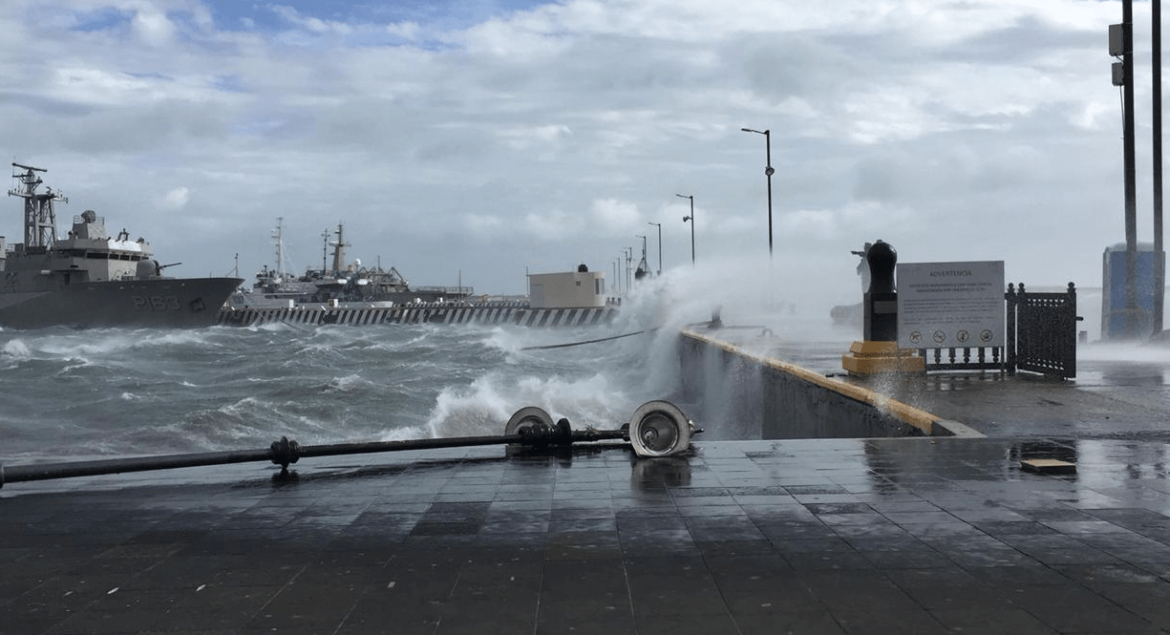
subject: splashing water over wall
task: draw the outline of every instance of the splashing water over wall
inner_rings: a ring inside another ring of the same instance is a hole
[[[706,322],[718,307],[726,324],[754,324],[769,329],[780,340],[795,343],[823,338],[850,339],[828,325],[828,304],[811,303],[805,295],[782,293],[780,282],[791,273],[760,281],[749,272],[766,271],[761,263],[744,260],[675,269],[661,277],[640,282],[611,325],[565,329],[528,329],[512,327],[402,325],[294,327],[276,324],[253,328],[219,328],[179,332],[102,329],[81,332],[58,329],[25,332],[0,331],[0,366],[8,376],[6,408],[0,414],[0,434],[7,440],[4,459],[71,456],[208,451],[266,446],[284,434],[306,444],[501,433],[510,414],[524,406],[536,405],[581,427],[613,428],[625,423],[638,404],[655,399],[672,399],[679,388],[677,334],[685,325]],[[543,349],[538,347],[598,339],[606,341],[586,345]]]

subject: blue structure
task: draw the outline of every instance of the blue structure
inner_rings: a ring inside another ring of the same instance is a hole
[[[1103,256],[1102,339],[1122,339],[1127,336],[1126,321],[1126,247],[1123,242],[1106,248]],[[1159,263],[1151,243],[1139,243],[1137,257],[1137,314],[1136,333],[1142,337],[1150,335],[1153,328],[1153,314],[1155,299],[1155,266],[1165,267],[1164,260]]]

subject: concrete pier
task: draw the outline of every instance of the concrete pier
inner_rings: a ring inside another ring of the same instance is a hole
[[[289,476],[273,466],[242,465],[4,485],[0,493],[0,633],[604,633],[1170,633],[1170,412],[1163,368],[1139,370],[1118,361],[1107,365],[1081,364],[1084,382],[1050,382],[1027,378],[938,378],[923,386],[857,386],[933,414],[935,419],[961,422],[986,435],[717,441],[696,437],[690,456],[639,461],[625,446],[610,445],[511,455],[499,447],[303,460]],[[1072,474],[1026,471],[1020,461],[1056,458],[1076,465]]]
[[[216,324],[231,326],[255,326],[274,322],[301,325],[329,324],[363,326],[382,324],[499,324],[532,327],[565,327],[590,326],[609,322],[616,316],[618,308],[612,306],[573,308],[531,308],[527,303],[509,302],[445,302],[416,304],[370,303],[346,303],[337,305],[311,304],[273,308],[247,306],[220,309]]]

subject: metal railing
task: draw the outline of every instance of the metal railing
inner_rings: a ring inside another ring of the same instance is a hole
[[[1012,374],[1020,370],[1067,378],[1076,377],[1076,322],[1083,319],[1076,315],[1076,292],[1074,284],[1070,282],[1066,292],[1029,293],[1022,282],[1018,287],[1010,283],[1004,295],[1006,326],[1004,347],[928,348],[919,349],[919,355],[925,358],[925,370],[930,371],[973,370],[993,370]]]

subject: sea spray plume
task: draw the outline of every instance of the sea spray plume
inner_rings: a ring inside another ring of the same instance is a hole
[[[515,362],[517,353],[526,347],[532,345],[531,340],[534,333],[539,332],[547,332],[547,329],[535,329],[498,326],[494,326],[485,336],[482,343],[487,347],[498,351],[504,354],[506,360],[510,363]]]
[[[1162,340],[1147,342],[1130,341],[1110,342],[1097,342],[1077,347],[1077,357],[1081,360],[1131,362],[1170,363],[1170,343]]]
[[[805,276],[806,280],[788,273],[772,275],[769,271],[775,266],[764,257],[713,258],[696,267],[685,265],[670,270],[660,278],[641,281],[623,303],[620,322],[624,329],[656,329],[646,343],[644,389],[654,397],[674,399],[699,415],[710,439],[732,439],[758,433],[757,427],[737,416],[732,396],[762,391],[761,373],[757,366],[710,369],[709,377],[720,377],[686,394],[678,394],[681,384],[677,337],[684,328],[726,339],[755,356],[778,359],[807,357],[820,343],[829,342],[838,360],[811,359],[818,367],[832,362],[838,368],[840,351],[847,350],[850,335],[833,326],[828,314],[839,293],[824,288],[817,276]],[[707,330],[716,314],[720,319],[722,330]],[[850,262],[844,259],[842,267],[847,270]]]
[[[681,266],[668,270],[662,277],[640,281],[623,303],[619,321],[631,320],[633,325],[652,325],[676,331],[688,324],[710,321],[713,310],[721,307],[723,316],[737,323],[761,323],[770,327],[776,326],[775,321],[791,311],[793,291],[779,287],[779,281],[769,281],[767,260],[756,257],[735,256],[723,258],[713,258],[698,266]]]
[[[445,387],[437,397],[429,419],[425,425],[430,437],[439,438],[501,434],[504,424],[516,408],[510,411],[508,401],[497,388],[501,380],[498,373],[489,373],[473,381],[469,387]]]
[[[14,339],[5,343],[2,350],[4,356],[18,360],[26,360],[32,358],[32,353],[27,344],[22,339]]]
[[[500,434],[512,413],[526,406],[540,406],[557,418],[566,417],[577,426],[607,427],[621,424],[631,398],[610,375],[615,372],[624,372],[624,366],[617,364],[600,368],[573,368],[571,362],[556,366],[534,361],[526,366],[509,365],[507,370],[493,370],[476,379],[468,386],[447,386],[438,396],[426,426],[432,437],[443,437]]]
[[[711,320],[714,312],[718,311],[729,325],[760,325],[774,330],[778,325],[776,312],[767,307],[766,289],[759,278],[750,274],[768,263],[752,258],[736,257],[723,259],[713,258],[698,266],[683,265],[670,270],[660,277],[640,282],[623,304],[618,323],[627,329],[655,329],[645,348],[646,366],[645,388],[657,398],[677,389],[678,381],[677,336],[684,328],[704,326]]]
[[[638,343],[604,341],[607,335],[618,335],[618,326],[611,324],[551,329],[535,329],[501,324],[487,329],[480,327],[457,327],[465,340],[472,340],[490,357],[498,358],[477,367],[465,383],[457,378],[444,387],[435,400],[426,427],[432,436],[444,437],[500,433],[513,412],[527,406],[538,406],[577,425],[619,426],[632,409],[647,398],[633,387],[641,384],[641,367],[645,357],[638,349]],[[573,342],[592,341],[585,346]]]

